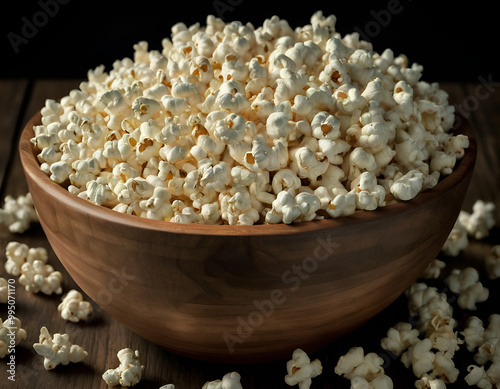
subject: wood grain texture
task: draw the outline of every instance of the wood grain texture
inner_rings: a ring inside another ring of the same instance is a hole
[[[243,387],[264,389],[289,388],[282,379],[286,373],[285,363],[289,356],[280,361],[254,365],[218,364],[178,356],[159,347],[134,333],[116,320],[92,301],[96,312],[88,323],[64,323],[55,310],[60,296],[49,297],[29,294],[17,286],[17,312],[28,332],[28,338],[17,347],[17,380],[14,385],[7,381],[4,361],[0,360],[0,387],[27,388],[51,388],[55,386],[78,388],[106,388],[101,376],[106,369],[117,366],[116,352],[123,347],[139,348],[146,368],[143,379],[137,388],[158,388],[165,383],[174,383],[177,388],[199,388],[208,380],[220,379],[225,373],[235,370],[241,374]],[[319,358],[324,366],[323,374],[313,380],[313,388],[349,388],[349,382],[338,376],[333,371],[339,357],[354,346],[363,346],[366,352],[378,352],[386,361],[386,373],[393,379],[395,388],[413,388],[416,377],[397,358],[393,359],[378,345],[388,328],[399,321],[412,321],[407,309],[405,296],[400,296],[385,309],[356,330],[330,343],[326,342],[320,350],[311,354],[311,358]],[[484,256],[492,245],[500,243],[500,231],[496,226],[487,238],[481,241],[472,241],[466,251],[457,258],[448,258],[438,255],[448,264],[439,280],[426,281],[449,295],[454,309],[454,314],[461,327],[470,315],[478,315],[485,321],[489,314],[498,311],[498,282],[485,279],[484,268],[481,272],[482,281],[490,290],[490,297],[486,303],[479,304],[479,311],[466,312],[459,309],[456,304],[456,298],[441,281],[455,267],[476,266],[482,270]],[[479,181],[476,175],[480,166],[487,167],[487,162],[497,157],[499,152],[496,124],[493,118],[482,118],[483,107],[491,113],[500,106],[500,96],[496,89],[487,100],[482,101],[478,109],[470,113],[470,120],[474,124],[478,138],[488,133],[496,142],[487,142],[484,148],[480,145],[475,169],[464,205],[469,206],[481,195],[491,196],[490,200],[498,199],[498,185],[489,186],[493,180],[499,181],[498,169],[491,168],[491,179],[483,182],[486,187],[478,187]],[[38,338],[39,328],[45,324],[52,332],[68,332],[73,340],[87,349],[89,356],[84,363],[65,366],[50,372],[43,371],[42,358],[33,353],[32,345]],[[33,247],[44,246],[49,250],[49,262],[64,274],[64,289],[79,288],[64,268],[51,248],[40,226],[34,226],[23,235],[12,235],[0,226],[0,244],[3,248],[9,240],[19,240]],[[464,388],[463,378],[468,364],[473,363],[473,355],[462,349],[454,359],[461,372],[457,383],[447,386],[451,388]],[[450,99],[459,103],[467,96],[466,87],[455,83],[441,85],[450,92]],[[43,89],[38,90],[36,82],[30,100],[34,113],[43,105]],[[13,191],[22,193],[28,189],[23,179],[18,185],[12,176],[5,185],[6,193]],[[51,88],[60,96],[68,92],[63,83],[53,82]],[[0,305],[0,317],[4,318],[7,312],[5,305]],[[21,170],[20,161],[16,161],[17,171]],[[0,276],[9,277],[1,268]],[[305,315],[301,320],[310,321]],[[500,203],[496,200],[498,210]]]

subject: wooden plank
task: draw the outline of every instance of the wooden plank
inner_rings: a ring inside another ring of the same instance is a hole
[[[0,189],[1,189],[12,153],[16,151],[15,145],[16,133],[19,120],[19,116],[21,112],[23,99],[28,86],[28,79],[0,79],[0,134],[1,138],[0,147]]]
[[[100,375],[107,369],[119,366],[116,354],[121,348],[128,347],[139,349],[145,369],[143,379],[137,388],[157,388],[171,382],[179,388],[200,389],[206,381],[218,379],[230,371],[238,371],[242,377],[243,388],[248,389],[256,388],[269,389],[289,388],[282,379],[286,374],[286,361],[252,365],[217,364],[180,357],[162,349],[133,333],[92,302],[96,314],[86,323],[67,323],[58,317],[57,307],[61,296],[34,295],[25,291],[16,280],[16,315],[21,319],[29,337],[16,348],[16,384],[9,386],[5,365],[0,368],[0,387],[33,388],[63,387],[80,388],[97,388],[106,387]],[[395,388],[412,388],[416,379],[411,370],[405,368],[399,358],[393,358],[380,347],[380,339],[384,337],[388,328],[400,321],[415,322],[406,309],[406,297],[402,296],[384,311],[356,330],[335,342],[325,344],[325,348],[311,355],[312,359],[319,358],[323,365],[323,373],[313,380],[312,388],[349,388],[349,382],[333,372],[339,357],[344,354],[352,347],[361,346],[367,352],[377,352],[384,360],[385,371],[393,380]],[[495,126],[499,119],[497,109],[500,102],[500,95],[496,89],[488,98],[481,100],[478,108],[469,114],[476,128],[481,150],[468,197],[469,207],[476,198],[484,198],[494,202],[500,210],[498,160],[498,147],[499,137]],[[437,287],[439,291],[447,293],[453,302],[454,312],[461,327],[468,316],[475,314],[486,320],[490,313],[498,313],[499,285],[500,280],[492,281],[484,279],[484,268],[481,272],[481,280],[491,290],[488,302],[479,305],[479,311],[467,312],[458,309],[455,295],[449,292],[442,280],[454,267],[481,266],[491,245],[500,243],[498,226],[484,241],[472,241],[467,250],[457,258],[442,258],[448,263],[440,280],[426,282]],[[38,339],[39,330],[43,324],[53,333],[57,332],[68,333],[73,342],[83,346],[90,354],[84,363],[58,367],[49,373],[43,369],[42,358],[34,353],[32,346]],[[14,235],[0,228],[0,265],[5,259],[4,248],[9,241],[16,240],[27,244],[31,247],[45,247],[49,254],[49,262],[64,275],[64,292],[78,287],[62,266],[50,247],[40,226],[36,225],[24,234]],[[58,99],[78,84],[78,80],[40,80],[34,83],[27,105],[23,123],[44,104],[46,98]],[[468,96],[474,95],[477,84],[446,83],[441,86],[449,92],[451,102],[459,107]],[[12,170],[6,185],[6,193],[24,194],[27,189],[24,181],[19,160],[15,157],[11,166]],[[449,387],[462,387],[466,366],[474,361],[463,345],[454,362],[462,370],[457,383]],[[0,303],[0,318],[4,319],[7,314],[7,306]],[[0,276],[10,278],[1,265]]]

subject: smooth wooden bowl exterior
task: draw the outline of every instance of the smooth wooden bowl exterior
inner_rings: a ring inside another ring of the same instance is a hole
[[[454,171],[431,190],[421,193],[411,201],[394,204],[369,212],[359,212],[347,217],[287,225],[227,226],[185,225],[145,219],[116,212],[78,198],[51,180],[41,171],[30,142],[33,125],[41,123],[39,112],[27,124],[20,141],[20,154],[26,177],[42,226],[53,249],[63,265],[85,293],[110,314],[139,335],[177,354],[212,361],[236,363],[253,363],[288,358],[296,347],[312,352],[359,326],[388,306],[412,284],[436,256],[452,228],[459,212],[472,175],[476,153],[474,133],[469,123],[463,120],[458,131],[469,136],[470,146]]]

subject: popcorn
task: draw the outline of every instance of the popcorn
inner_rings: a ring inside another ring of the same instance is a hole
[[[120,385],[124,387],[128,387],[136,385],[140,381],[144,367],[140,361],[138,349],[134,351],[129,348],[125,348],[116,353],[121,365],[114,369],[109,369],[101,376],[108,386],[115,386]]]
[[[381,347],[386,350],[390,351],[397,356],[399,356],[406,350],[418,342],[419,331],[416,329],[414,329],[410,323],[400,322],[395,325],[396,326],[390,328],[387,332],[387,336],[381,340]]]
[[[464,378],[469,386],[476,386],[483,389],[489,389],[493,387],[485,370],[484,366],[469,365],[467,368],[468,373]]]
[[[300,389],[307,389],[311,387],[312,379],[322,373],[322,367],[321,362],[317,359],[311,362],[307,354],[302,349],[296,349],[292,355],[292,359],[287,362],[287,370],[288,374],[285,377],[285,382],[290,386],[298,385]]]
[[[3,224],[8,227],[10,232],[15,233],[23,233],[30,227],[31,223],[39,222],[33,203],[30,192],[25,195],[21,195],[16,198],[7,195],[4,200],[4,207],[0,209],[0,224]]]
[[[22,272],[22,267],[26,262],[31,264],[36,260],[44,264],[48,262],[48,254],[46,249],[42,247],[35,248],[31,248],[25,244],[16,241],[12,241],[7,244],[5,254],[7,260],[4,266],[7,273],[14,276],[19,276]]]
[[[241,376],[236,372],[231,372],[223,376],[222,380],[208,381],[203,385],[202,389],[243,389],[240,382]]]
[[[476,239],[482,239],[489,235],[490,230],[495,224],[494,213],[496,209],[495,204],[491,202],[486,202],[482,200],[476,200],[473,206],[473,212],[470,214],[464,211],[461,212],[462,222],[466,229],[468,234]]]
[[[87,320],[91,314],[93,310],[92,305],[88,302],[83,300],[83,297],[81,293],[73,289],[72,289],[62,297],[62,301],[57,308],[60,313],[62,318],[67,321],[78,322],[81,320]]]
[[[15,317],[13,317],[4,321],[0,320],[0,358],[4,358],[8,354],[12,353],[13,347],[11,346],[17,346],[22,340],[26,339],[27,335],[26,331],[21,328],[21,320]]]
[[[415,382],[415,387],[418,389],[446,389],[446,385],[442,380],[438,379],[432,379],[425,376],[423,376],[423,377]]]
[[[34,293],[42,292],[47,295],[50,295],[54,293],[58,294],[62,294],[62,273],[54,270],[52,266],[47,264],[40,260],[36,260],[31,263],[29,262],[24,263],[21,267],[21,275],[19,278],[19,283],[25,287],[26,291]]]
[[[359,387],[387,388],[391,389],[393,387],[393,383],[390,377],[386,376],[382,366],[384,363],[383,359],[373,352],[365,355],[362,347],[353,347],[348,352],[348,353],[340,357],[335,368],[335,373],[343,376],[351,381],[351,387],[356,384]],[[366,386],[362,386],[365,382],[369,384]]]
[[[451,291],[460,295],[458,298],[457,302],[460,307],[464,309],[475,310],[477,302],[482,302],[486,301],[489,295],[488,289],[484,287],[480,281],[479,283],[479,275],[476,269],[471,267],[462,270],[456,269],[452,270],[450,275],[445,279],[445,283],[449,286]]]
[[[468,350],[471,352],[478,348],[484,341],[484,331],[483,324],[482,320],[475,316],[472,316],[467,319],[466,323],[466,327],[461,333],[464,337],[465,342]]]
[[[436,279],[440,277],[441,271],[446,265],[446,263],[438,259],[434,259],[428,266],[424,272],[421,276],[422,278],[429,279]]]
[[[82,361],[87,357],[88,353],[81,347],[70,342],[68,334],[62,334],[56,333],[52,337],[46,327],[45,326],[40,329],[39,342],[34,344],[33,345],[34,350],[40,355],[44,357],[44,368],[47,370],[51,370],[60,364],[65,365],[72,363],[77,363]]]
[[[440,87],[420,80],[423,69],[419,64],[409,64],[404,54],[396,57],[390,49],[378,53],[356,33],[341,36],[335,29],[336,16],[317,11],[305,26],[292,29],[286,21],[274,15],[258,27],[238,22],[227,23],[209,14],[205,26],[178,23],[172,27],[171,38],[162,39],[162,50],[149,50],[147,42],[141,41],[134,45],[134,57],[116,61],[108,73],[102,65],[88,72],[88,80],[59,101],[47,100],[42,112],[42,124],[34,128],[33,146],[37,149],[41,170],[71,193],[98,205],[131,215],[174,222],[243,224],[299,222],[348,215],[358,210],[373,210],[394,201],[406,201],[435,186],[441,177],[450,174],[469,145],[467,136],[450,134],[455,110]],[[265,173],[268,181],[252,187],[252,173]],[[241,201],[248,191],[251,205],[242,210]],[[173,203],[178,200],[185,206],[176,210]]]

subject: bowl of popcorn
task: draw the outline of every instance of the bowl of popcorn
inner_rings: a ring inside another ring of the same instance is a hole
[[[439,252],[458,216],[474,167],[476,148],[473,130],[466,120],[455,115],[446,93],[437,84],[421,81],[423,67],[387,49],[379,53],[356,33],[343,35],[335,31],[335,17],[316,12],[307,25],[292,29],[287,21],[274,16],[258,27],[208,16],[205,26],[176,24],[160,50],[149,50],[146,41],[135,44],[133,58],[118,59],[107,73],[102,65],[88,72],[88,79],[58,101],[49,99],[26,126],[20,141],[20,154],[28,184],[41,223],[54,252],[83,291],[110,314],[144,338],[181,355],[224,362],[259,362],[287,357],[296,347],[311,352],[356,328],[388,306],[412,284]]]

